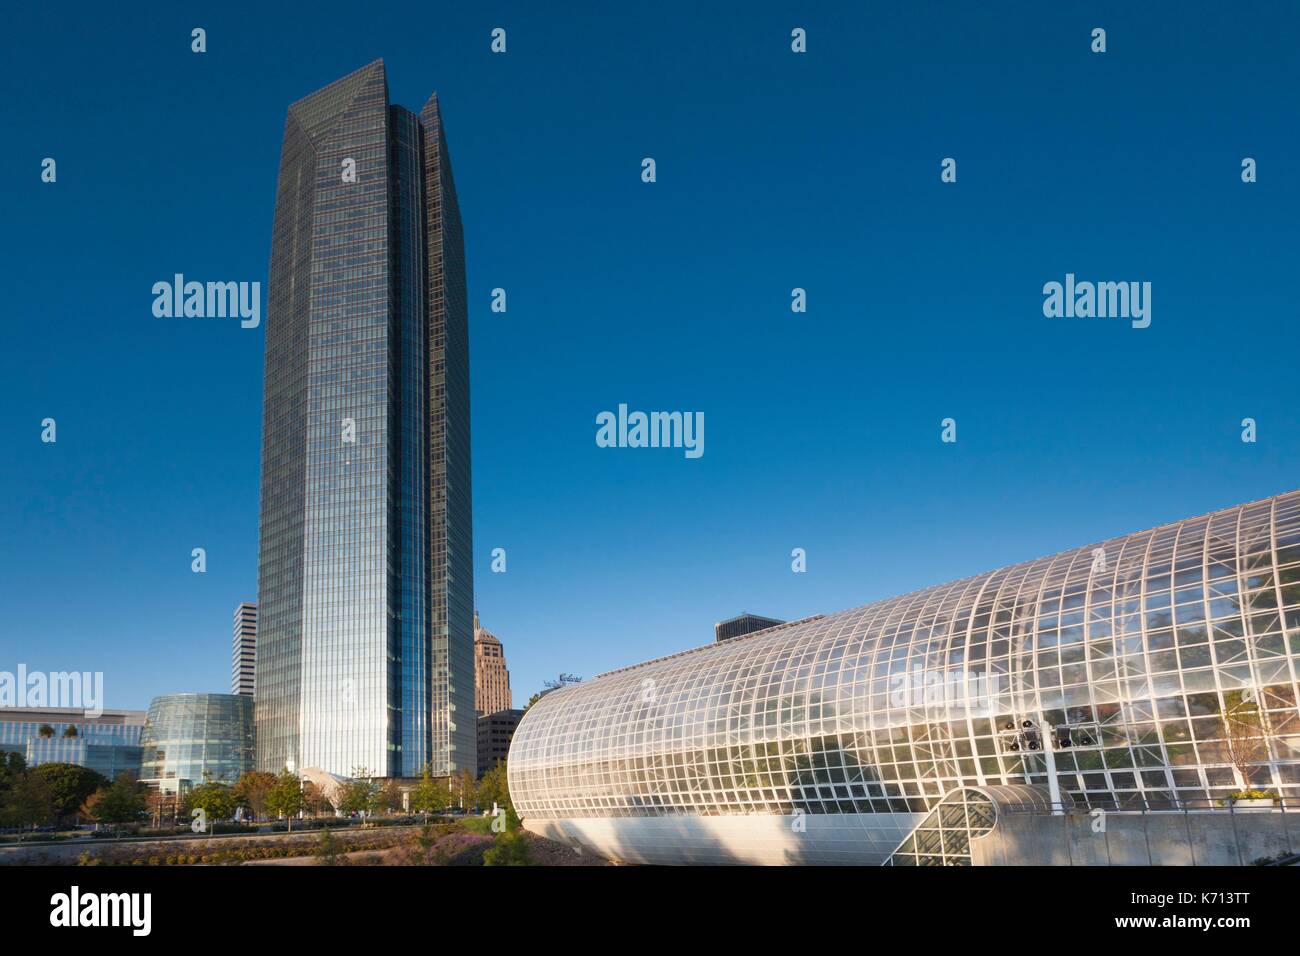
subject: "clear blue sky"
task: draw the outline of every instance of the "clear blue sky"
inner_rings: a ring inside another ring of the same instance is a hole
[[[12,7],[1,38],[4,307],[1,364],[0,668],[104,670],[109,707],[144,707],[154,694],[228,688],[232,607],[255,596],[263,333],[230,320],[154,319],[150,286],[179,272],[196,279],[265,281],[280,143],[287,104],[377,57],[385,58],[393,100],[415,109],[436,89],[443,105],[465,227],[471,319],[476,586],[484,623],[505,640],[517,705],[559,670],[586,675],[710,641],[713,622],[743,610],[787,618],[836,610],[1298,486],[1296,274],[1300,191],[1295,5],[1198,3],[896,4],[574,4],[566,15],[525,4],[416,4],[401,16],[373,4],[155,4],[155,10]],[[705,412],[706,454],[596,448],[594,415],[618,406]],[[1151,281],[1153,324],[1043,318],[1041,286],[1070,272],[1084,279]],[[508,30],[508,54],[489,54],[489,31]],[[193,26],[207,28],[209,53],[188,51]],[[792,27],[808,29],[808,54],[789,52]],[[808,289],[808,314],[789,312],[792,287]],[[958,444],[940,444],[940,419],[957,419]],[[1092,27],[1108,29],[1108,53],[1089,52]],[[509,313],[489,312],[494,286],[508,289]],[[1259,420],[1258,444],[1239,441],[1244,416]],[[43,157],[58,159],[58,183],[38,181]],[[207,574],[190,573],[191,548],[207,548]],[[508,573],[489,573],[492,548],[507,549]],[[957,158],[958,183],[941,184],[938,164]],[[58,444],[39,442],[44,417],[58,420]],[[791,548],[807,549],[808,573],[790,572]],[[1259,182],[1240,182],[1244,156],[1258,159]],[[657,159],[658,183],[640,182],[642,157]]]

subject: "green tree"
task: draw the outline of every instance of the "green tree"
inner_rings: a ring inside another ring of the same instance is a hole
[[[25,761],[20,753],[13,752],[0,752],[0,826],[8,826],[8,816],[9,800],[13,786],[22,775],[25,769]]]
[[[48,724],[42,724],[38,729],[38,735],[42,738],[48,739],[53,737],[55,733],[54,728]]]
[[[33,768],[31,772],[44,779],[49,786],[55,815],[61,819],[77,816],[84,801],[96,791],[109,786],[109,780],[94,770],[79,765],[64,763],[46,763]]]
[[[382,810],[389,813],[395,813],[403,810],[403,789],[396,779],[389,779],[382,784],[379,800]]]
[[[193,816],[194,809],[201,809],[209,825],[216,821],[228,819],[233,816],[238,803],[231,787],[224,784],[208,781],[188,791],[186,798],[186,816]]]
[[[443,811],[452,801],[450,792],[444,781],[432,777],[431,768],[426,765],[420,782],[412,789],[410,805],[413,812],[425,814],[426,822],[428,814]]]
[[[90,819],[98,821],[96,807],[103,795],[107,793],[108,788],[101,788],[88,796],[83,802],[79,809],[81,815]]]
[[[402,808],[402,785],[394,780],[375,780],[374,787],[370,795],[369,812],[373,814],[380,813],[393,813]]]
[[[65,738],[77,738],[79,735],[76,726],[72,724],[66,726],[62,736]]]
[[[33,770],[29,770],[14,780],[6,795],[3,816],[6,825],[21,828],[43,826],[55,820],[53,791],[47,780]]]
[[[96,792],[87,802],[94,800],[90,807],[91,813],[97,822],[105,824],[120,824],[138,822],[145,810],[145,802],[139,785],[129,774],[123,773],[107,788]]]
[[[321,865],[339,865],[342,861],[338,840],[334,836],[329,828],[324,828],[321,833],[316,853],[317,863]]]
[[[304,780],[302,786],[303,809],[316,817],[333,812],[334,808],[325,791],[310,781]]]
[[[517,815],[511,801],[508,786],[507,763],[503,760],[485,774],[479,783],[478,794],[480,805],[484,810],[491,811],[494,806],[505,814],[506,825],[509,830],[517,830],[520,825],[520,819]]]
[[[234,786],[233,790],[238,806],[250,812],[255,820],[265,815],[267,808],[267,797],[277,782],[277,775],[264,771],[246,771],[239,779]]]
[[[26,764],[24,756],[20,753],[14,752],[0,752],[0,806],[3,806],[5,795],[13,785],[26,771]]]
[[[473,774],[466,770],[461,770],[452,777],[451,782],[453,792],[461,807],[468,810],[478,804],[478,789]]]
[[[267,793],[265,800],[267,809],[278,817],[283,815],[287,820],[290,833],[293,819],[303,809],[304,801],[303,787],[298,777],[286,769],[274,778],[274,783]]]
[[[338,809],[346,814],[359,813],[363,816],[374,806],[380,785],[370,777],[368,768],[354,768],[352,778],[341,785],[341,797]]]

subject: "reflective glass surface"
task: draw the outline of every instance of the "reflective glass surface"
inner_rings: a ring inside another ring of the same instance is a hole
[[[546,695],[527,712],[513,739],[508,763],[512,798],[524,821],[686,815],[922,813],[959,785],[1052,785],[1080,806],[1120,807],[1223,798],[1246,783],[1300,800],[1300,732],[1295,669],[1300,643],[1300,492],[1294,492],[803,622],[797,622],[633,666]],[[1242,780],[1230,758],[1224,716],[1256,700],[1266,747]]]
[[[241,774],[253,768],[253,701],[248,696],[223,694],[181,694],[156,698],[150,705],[141,739],[141,780],[185,780],[196,786],[206,781],[234,784]]]
[[[99,717],[91,717],[81,714],[50,712],[25,713],[21,710],[0,711],[0,752],[15,752],[23,755],[28,767],[46,763],[69,763],[87,767],[112,780],[123,772],[138,775],[141,759],[142,712],[106,712]]]
[[[259,767],[266,770],[320,768],[330,773],[417,776],[427,763],[439,774],[475,768],[470,553],[468,350],[461,227],[435,98],[418,115],[389,104],[383,63],[377,61],[290,106],[286,125],[275,214],[267,321],[256,710]],[[469,723],[459,730],[455,715],[463,708]]]

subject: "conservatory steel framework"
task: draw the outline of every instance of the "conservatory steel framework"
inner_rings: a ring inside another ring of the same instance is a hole
[[[796,622],[622,669],[548,694],[528,711],[514,737],[507,766],[513,802],[528,829],[623,860],[653,863],[879,863],[887,860],[947,794],[962,787],[1044,787],[1056,804],[1110,808],[1213,801],[1249,785],[1300,801],[1300,725],[1295,684],[1300,637],[1300,492],[1293,492],[840,612]],[[1246,761],[1232,740],[1244,736],[1255,740]]]

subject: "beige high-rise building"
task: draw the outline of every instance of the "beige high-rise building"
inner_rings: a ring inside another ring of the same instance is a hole
[[[475,688],[476,711],[481,715],[489,715],[512,708],[512,697],[503,647],[498,638],[480,626],[477,609],[474,615]]]
[[[254,696],[255,682],[258,605],[253,602],[242,602],[235,608],[233,626],[232,672],[231,694],[247,696]]]

